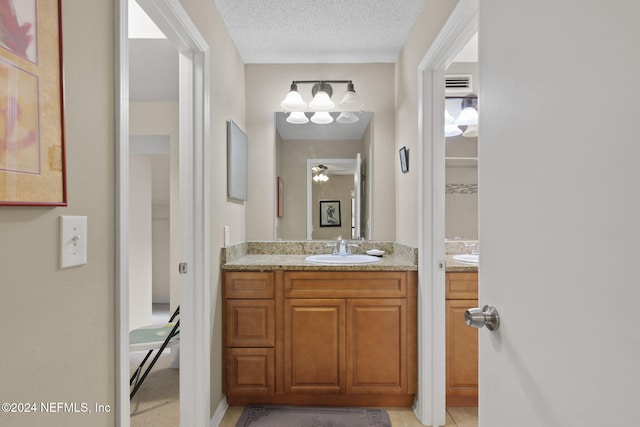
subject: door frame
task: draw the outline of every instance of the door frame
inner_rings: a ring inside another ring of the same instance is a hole
[[[307,240],[312,240],[313,230],[314,232],[313,217],[313,196],[312,192],[313,178],[312,166],[325,163],[329,163],[352,166],[353,165],[357,165],[358,156],[361,154],[359,152],[357,157],[351,158],[328,159],[324,158],[323,159],[307,158],[306,176],[306,230]],[[359,222],[359,218],[357,218],[357,222]]]
[[[180,143],[180,240],[181,262],[188,262],[188,273],[181,275],[180,286],[181,314],[180,391],[180,425],[210,425],[210,343],[211,339],[210,272],[210,169],[208,164],[210,132],[210,49],[178,0],[136,0],[139,4],[177,48],[180,53],[180,89],[179,112],[180,140],[192,143]],[[116,68],[116,204],[115,208],[116,250],[116,329],[116,425],[126,427],[130,426],[129,373],[129,329],[128,318],[129,304],[128,261],[129,131],[129,119],[128,0],[115,0],[115,6]]]
[[[445,323],[445,164],[444,129],[445,93],[445,71],[458,53],[478,30],[478,18],[479,0],[460,0],[436,38],[418,65],[418,161],[420,165],[418,169],[419,257],[419,276],[420,290],[418,298],[419,310],[419,340],[418,393],[414,406],[415,415],[424,425],[441,426],[446,425],[446,346]]]

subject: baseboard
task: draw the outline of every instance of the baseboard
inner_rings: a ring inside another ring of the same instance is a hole
[[[218,427],[221,423],[224,416],[229,406],[227,402],[226,397],[223,397],[219,403],[210,421],[210,427]]]

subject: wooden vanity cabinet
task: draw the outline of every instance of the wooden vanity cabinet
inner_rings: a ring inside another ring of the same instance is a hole
[[[224,377],[227,393],[235,395],[273,395],[275,388],[275,274],[271,272],[229,272],[224,275],[223,298],[223,317],[224,321],[223,336],[225,350],[224,359],[225,373]]]
[[[446,299],[446,406],[477,406],[478,402],[478,329],[467,327],[464,317],[466,309],[478,306],[478,272],[446,272]]]
[[[285,271],[276,273],[275,308],[276,327],[274,352],[275,362],[275,391],[269,398],[264,394],[251,394],[246,381],[238,388],[238,379],[246,375],[262,390],[267,390],[262,380],[269,375],[261,360],[245,361],[245,367],[257,373],[247,374],[234,370],[243,368],[237,348],[230,348],[237,338],[228,322],[237,322],[231,314],[238,304],[225,298],[227,339],[226,391],[228,402],[241,404],[249,401],[263,403],[357,405],[382,406],[411,406],[417,386],[417,320],[416,299],[417,283],[416,272],[316,271]],[[261,315],[254,314],[256,342],[264,340]],[[261,311],[265,301],[255,301],[257,311]],[[230,273],[226,272],[224,282],[230,281]]]

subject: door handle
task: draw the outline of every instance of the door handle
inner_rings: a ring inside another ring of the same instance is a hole
[[[479,307],[467,309],[465,313],[465,321],[468,326],[475,328],[481,328],[485,326],[491,331],[498,330],[500,323],[500,317],[497,310],[492,305],[485,305],[481,310]]]

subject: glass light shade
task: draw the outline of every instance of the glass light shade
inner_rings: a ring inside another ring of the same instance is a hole
[[[358,96],[355,91],[348,90],[341,101],[338,105],[341,108],[346,110],[357,111],[361,110],[363,104]]]
[[[314,176],[313,179],[316,182],[325,182],[329,180],[329,178],[327,175],[323,174],[318,174]]]
[[[445,137],[451,137],[460,135],[463,133],[462,131],[457,125],[453,124],[445,124]]]
[[[454,123],[454,119],[448,111],[448,110],[445,109],[445,124],[450,124]]]
[[[477,137],[478,135],[478,125],[468,125],[466,129],[462,134],[465,137]]]
[[[286,119],[287,122],[293,124],[305,124],[309,122],[309,120],[307,116],[306,116],[304,112],[291,112],[287,118]]]
[[[335,105],[328,94],[328,93],[322,90],[318,90],[312,101],[309,103],[309,107],[315,110],[325,111],[331,109],[335,107]]]
[[[336,122],[343,124],[350,124],[355,123],[359,121],[359,118],[355,113],[351,112],[341,112],[339,116],[337,117]]]
[[[311,122],[318,124],[328,124],[332,122],[333,122],[333,117],[328,113],[330,112],[323,111],[319,111],[321,112],[316,112],[311,118]]]
[[[472,107],[467,107],[462,110],[460,114],[454,123],[457,125],[474,125],[478,124],[478,112]]]
[[[297,90],[291,90],[280,104],[282,108],[286,111],[294,111],[298,112],[303,111],[307,108],[307,104]]]

